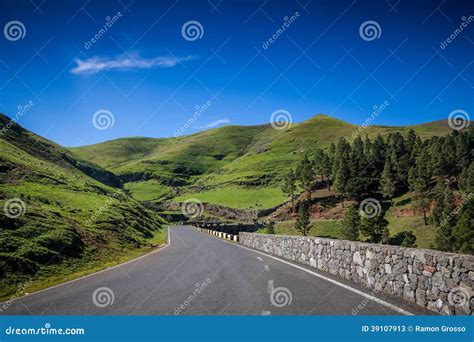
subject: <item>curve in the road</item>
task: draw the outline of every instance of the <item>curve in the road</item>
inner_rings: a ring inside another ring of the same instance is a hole
[[[354,284],[294,263],[185,227],[173,227],[168,235],[171,242],[165,247],[136,259],[67,283],[46,289],[15,300],[1,313],[9,315],[269,315],[368,315],[429,314],[429,312],[403,301],[368,293]]]

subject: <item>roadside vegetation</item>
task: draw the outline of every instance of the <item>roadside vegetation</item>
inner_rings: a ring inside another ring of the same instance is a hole
[[[335,192],[334,200],[341,203],[346,209],[345,217],[342,221],[342,237],[346,239],[413,247],[417,246],[417,237],[422,237],[422,246],[433,248],[445,251],[467,253],[474,253],[473,209],[474,167],[473,157],[474,135],[472,130],[460,132],[454,131],[450,134],[442,137],[436,136],[423,140],[411,129],[406,136],[396,133],[390,134],[385,138],[379,134],[375,139],[356,137],[351,144],[344,138],[340,138],[337,144],[333,144],[326,150],[317,148],[310,152],[304,151],[296,167],[288,172],[281,187],[288,197],[294,197],[298,191],[302,192],[299,199],[295,229],[304,235],[308,234],[308,220],[313,202],[312,193],[315,188],[325,186]],[[415,212],[417,217],[405,218],[407,211]]]
[[[156,213],[145,209],[141,203],[127,195],[116,176],[96,165],[76,157],[69,151],[29,132],[16,124],[12,125],[7,117],[0,115],[1,128],[10,123],[11,128],[2,132],[0,136],[0,207],[2,211],[0,218],[0,300],[5,299],[17,291],[19,283],[29,283],[24,292],[31,292],[37,289],[101,269],[149,250],[163,241],[163,219]]]

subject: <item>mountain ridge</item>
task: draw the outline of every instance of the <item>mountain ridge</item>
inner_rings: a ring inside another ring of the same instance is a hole
[[[446,121],[437,121],[411,126],[369,126],[364,128],[324,114],[318,114],[305,121],[293,124],[282,130],[275,129],[271,124],[248,126],[231,125],[173,138],[122,138],[92,145],[70,148],[73,153],[84,159],[97,164],[118,176],[127,188],[138,200],[155,201],[179,195],[182,200],[188,191],[190,197],[196,189],[230,188],[238,193],[246,193],[249,188],[268,188],[275,200],[267,204],[271,207],[284,200],[278,184],[283,179],[284,175],[296,162],[302,150],[312,151],[315,147],[325,149],[342,137],[352,141],[356,135],[367,136],[372,139],[379,134],[383,136],[396,132],[406,135],[413,128],[421,138],[428,138],[434,135],[448,134],[451,130]]]

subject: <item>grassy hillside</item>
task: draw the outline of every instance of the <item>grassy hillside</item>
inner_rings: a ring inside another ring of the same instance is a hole
[[[163,220],[157,215],[147,210],[137,201],[129,197],[119,188],[120,182],[116,176],[94,164],[75,157],[71,152],[24,129],[18,125],[12,124],[8,118],[0,114],[0,204],[2,212],[0,216],[0,298],[4,298],[15,291],[17,283],[34,280],[27,292],[59,281],[103,267],[110,263],[136,254],[152,243],[159,243],[163,238],[162,228]]]
[[[238,208],[268,208],[282,202],[284,199],[278,186],[287,170],[295,165],[302,149],[325,148],[343,136],[351,141],[358,126],[324,115],[318,115],[304,122],[293,124],[289,129],[281,131],[273,129],[271,125],[255,126],[227,126],[183,137],[163,139],[141,138],[120,139],[99,144],[71,149],[74,153],[115,173],[125,183],[125,187],[139,200],[157,201],[174,197],[178,202],[190,197],[199,198],[207,202]],[[397,131],[405,135],[412,128],[422,137],[426,138],[435,135],[445,134],[451,131],[446,122],[434,122],[420,125],[401,127],[371,126],[361,130],[359,134],[373,138],[378,134],[386,135]],[[264,199],[254,193],[256,189],[264,189],[272,197]]]

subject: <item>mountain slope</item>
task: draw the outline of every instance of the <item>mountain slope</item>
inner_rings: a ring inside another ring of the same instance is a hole
[[[318,115],[304,122],[294,124],[287,130],[276,130],[271,125],[251,126],[227,126],[183,137],[162,139],[142,138],[119,139],[94,145],[70,149],[82,158],[96,163],[115,173],[125,183],[125,187],[139,200],[156,200],[179,196],[176,200],[180,201],[195,195],[207,202],[237,207],[271,207],[283,201],[284,197],[279,189],[279,184],[289,168],[293,167],[298,159],[301,151],[328,147],[342,136],[352,141],[354,133],[373,138],[378,134],[385,135],[395,132],[406,134],[412,129],[423,138],[445,134],[451,131],[446,121],[404,127],[370,126],[362,129],[355,125],[324,115]],[[259,192],[254,190],[267,189],[269,196],[259,197]],[[227,197],[237,197],[232,201],[221,200]]]
[[[163,221],[159,216],[145,209],[140,203],[126,195],[121,189],[109,186],[114,185],[119,186],[120,182],[116,176],[96,165],[78,158],[69,151],[24,129],[0,113],[0,204],[3,210],[0,221],[0,298],[15,290],[17,284],[22,281],[34,279],[34,283],[48,282],[52,277],[58,279],[75,272],[86,272],[144,246],[160,235]]]

